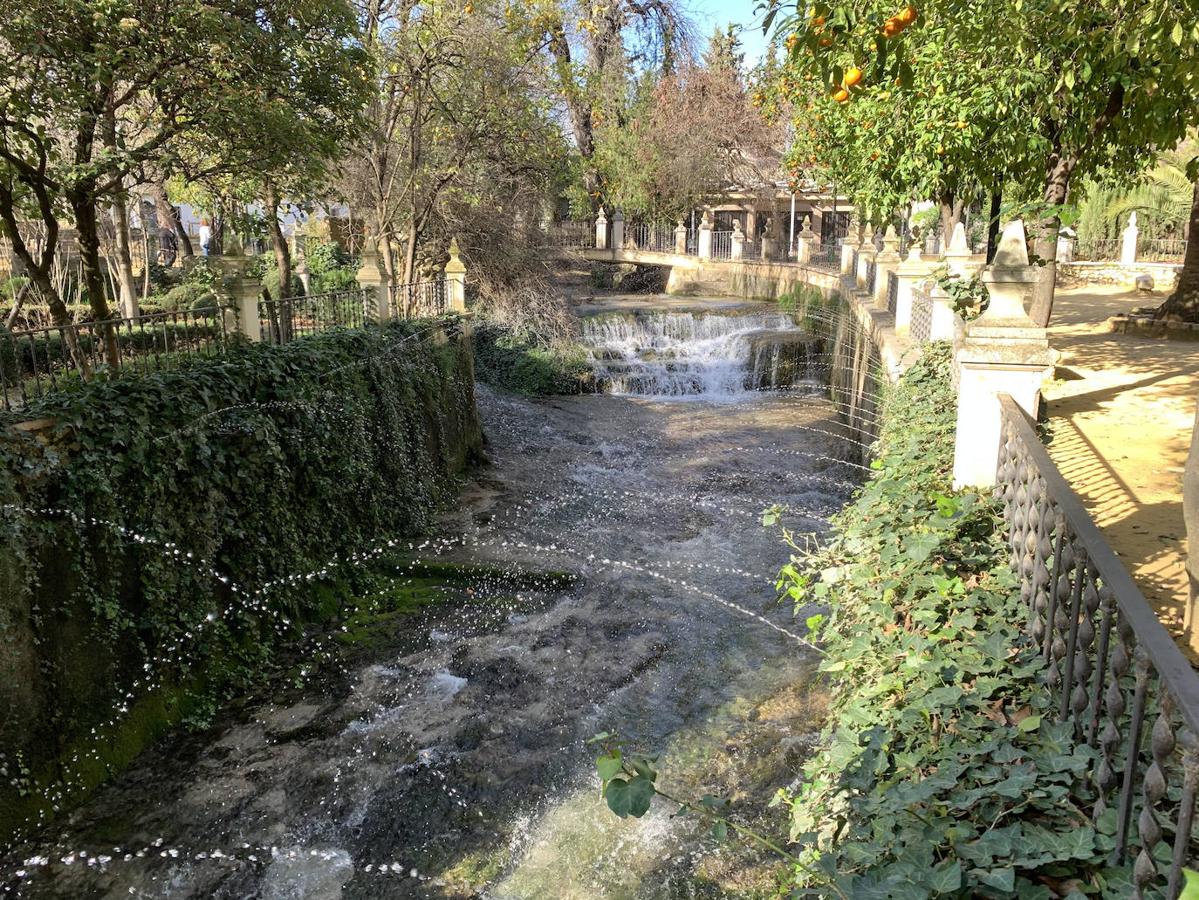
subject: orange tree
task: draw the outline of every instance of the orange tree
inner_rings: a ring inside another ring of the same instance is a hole
[[[1195,25],[1196,1],[1134,6],[1110,0],[932,0],[908,8],[895,0],[840,0],[792,5],[767,0],[767,25],[788,50],[787,68],[779,82],[780,99],[793,104],[797,138],[794,160],[837,174],[861,202],[884,205],[912,197],[941,197],[982,185],[1038,198],[1029,211],[1037,214],[1036,249],[1047,269],[1037,288],[1032,313],[1039,322],[1048,322],[1052,307],[1057,233],[1072,180],[1102,170],[1135,175],[1156,152],[1176,144],[1199,113],[1194,97],[1199,69],[1199,26]]]

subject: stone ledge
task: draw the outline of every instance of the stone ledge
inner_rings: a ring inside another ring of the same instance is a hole
[[[1137,336],[1187,341],[1199,341],[1199,323],[1189,323],[1156,319],[1149,315],[1130,315],[1120,314],[1107,319],[1109,333],[1129,334]]]

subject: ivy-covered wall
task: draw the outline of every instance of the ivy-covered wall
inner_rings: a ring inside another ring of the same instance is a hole
[[[279,348],[252,344],[169,373],[93,381],[48,399],[20,418],[46,420],[39,430],[17,430],[11,417],[0,434],[0,838],[49,812],[53,795],[86,789],[126,762],[162,731],[187,716],[203,716],[225,694],[267,667],[273,650],[293,631],[293,623],[330,615],[330,593],[289,577],[323,570],[332,561],[391,538],[425,531],[438,507],[455,494],[458,477],[480,452],[482,436],[474,401],[471,341],[459,326],[423,323],[321,335]]]

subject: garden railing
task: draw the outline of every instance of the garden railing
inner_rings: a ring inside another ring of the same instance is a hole
[[[593,249],[596,245],[596,227],[594,223],[585,221],[564,221],[550,226],[547,235],[548,241],[551,246],[567,249]]]
[[[1007,524],[1012,565],[1028,610],[1027,632],[1044,662],[1044,678],[1060,719],[1072,724],[1076,740],[1092,748],[1095,761],[1077,789],[1093,820],[1114,819],[1113,864],[1133,863],[1134,897],[1164,896],[1172,900],[1182,891],[1184,867],[1192,866],[1196,844],[1192,831],[1199,767],[1199,676],[1186,660],[1041,444],[1032,421],[1010,396],[1001,395],[1002,437],[996,484]]]
[[[223,351],[233,330],[220,309],[214,306],[200,309],[160,312],[123,319],[76,323],[12,332],[0,331],[0,381],[4,409],[12,409],[102,371],[128,370],[144,373],[169,369],[188,357],[217,355]]]
[[[925,344],[930,339],[932,326],[933,300],[927,289],[927,285],[917,284],[912,286],[912,297],[910,327],[910,337],[915,344]]]
[[[280,300],[265,299],[260,302],[261,331],[264,340],[274,344],[284,344],[301,337],[318,334],[334,328],[358,328],[375,318],[373,291],[361,289],[352,289],[326,293],[285,298]]]
[[[732,252],[732,243],[733,231],[714,231],[711,233],[712,241],[712,257],[718,259],[727,259],[731,258]]]
[[[841,250],[839,246],[830,244],[828,245],[813,246],[810,251],[809,266],[826,271],[840,272]]]
[[[893,317],[897,313],[898,300],[899,278],[893,269],[886,270],[887,286],[887,309]]]

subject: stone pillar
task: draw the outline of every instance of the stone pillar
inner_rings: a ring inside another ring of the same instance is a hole
[[[914,288],[929,276],[928,264],[923,260],[920,241],[912,241],[907,257],[895,268],[898,285],[894,327],[898,334],[907,334],[910,330]]]
[[[697,243],[697,256],[702,259],[712,259],[713,253],[713,229],[714,221],[710,210],[705,210],[699,228]]]
[[[226,330],[237,332],[249,341],[258,342],[262,340],[261,319],[259,304],[262,288],[260,282],[246,274],[248,261],[239,251],[239,244],[235,237],[230,243],[231,254],[209,258],[223,276],[218,282],[224,304],[232,315],[226,318]]]
[[[1059,233],[1057,243],[1057,250],[1056,261],[1060,263],[1073,261],[1074,257],[1075,243],[1075,235],[1068,230],[1062,229]]]
[[[466,310],[466,268],[460,257],[459,247],[456,238],[452,238],[449,249],[450,257],[444,268],[445,289],[447,293],[446,300],[449,310],[463,314]]]
[[[873,260],[876,256],[878,251],[876,249],[871,236],[863,238],[858,248],[858,266],[855,274],[855,283],[858,288],[865,288],[867,281],[867,268],[868,260]]]
[[[741,261],[744,257],[744,251],[745,235],[741,228],[739,221],[734,220],[733,229],[731,237],[731,251],[730,258],[734,261]]]
[[[1139,232],[1137,224],[1137,214],[1134,210],[1130,215],[1128,224],[1123,232],[1120,263],[1127,265],[1135,264],[1137,257],[1137,247]]]
[[[376,242],[368,236],[364,236],[360,266],[356,276],[357,283],[364,292],[364,308],[366,321],[384,324],[391,320],[390,287],[384,274],[379,267]]]
[[[611,248],[618,251],[625,249],[625,222],[622,210],[618,209],[613,213],[612,226],[612,235]]]
[[[943,254],[943,258],[950,273],[960,278],[970,279],[981,267],[974,263],[972,254],[969,248],[964,223],[958,222],[955,226],[948,245]]]
[[[958,386],[958,407],[954,468],[954,486],[992,486],[995,482],[1001,435],[1001,420],[998,394],[1007,393],[1034,419],[1039,408],[1041,383],[1052,374],[1055,356],[1048,343],[1046,329],[1038,327],[1024,311],[1023,297],[1038,275],[1028,263],[1025,232],[1022,220],[1014,220],[1005,228],[993,264],[982,272],[982,279],[990,294],[989,307],[980,317],[965,325],[955,344],[954,362]]]
[[[874,294],[874,304],[877,309],[886,310],[888,306],[888,273],[896,270],[901,261],[898,250],[899,244],[899,238],[893,225],[888,225],[883,240],[883,249],[875,256],[876,270],[876,278]]]
[[[687,254],[687,244],[688,230],[683,220],[680,218],[675,229],[675,250],[676,254],[683,255]]]
[[[819,241],[818,237],[811,227],[810,217],[805,217],[802,228],[796,236],[796,262],[801,265],[810,263],[813,246],[818,245]]]
[[[761,244],[761,252],[760,256],[763,261],[769,261],[775,257],[777,241],[774,235],[774,222],[773,218],[768,218],[765,230],[760,238]]]
[[[954,340],[956,336],[957,314],[952,305],[952,299],[941,285],[934,280],[929,287],[929,295],[932,302],[929,335],[929,341]]]
[[[608,249],[608,221],[604,209],[601,207],[598,213],[596,221],[596,236],[595,245],[597,250],[604,250]]]

